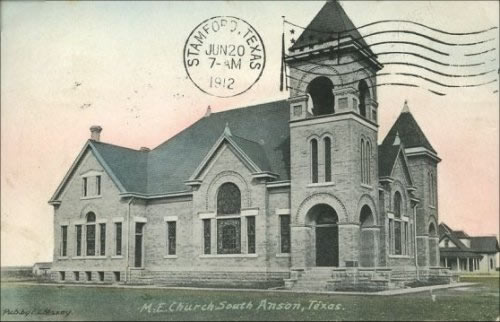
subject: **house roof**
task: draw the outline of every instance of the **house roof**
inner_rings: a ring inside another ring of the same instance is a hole
[[[472,237],[467,234],[462,230],[456,231],[452,230],[450,227],[443,223],[439,224],[440,241],[446,237],[448,237],[458,248],[440,248],[440,252],[443,253],[443,251],[448,252],[457,252],[462,251],[462,252],[485,253],[495,253],[500,251],[500,247],[497,238],[494,236],[480,236]],[[470,240],[470,247],[469,247],[459,240],[461,238],[466,238]]]
[[[406,101],[403,110],[383,141],[382,145],[388,144],[393,142],[397,134],[399,135],[400,139],[406,148],[423,147],[427,149],[436,154],[437,153],[428,140],[424,134],[422,130],[409,110]]]
[[[328,1],[304,30],[297,40],[290,49],[295,49],[315,44],[321,43],[338,38],[339,32],[341,37],[347,35],[357,42],[368,51],[372,55],[374,55],[367,44],[346,13],[338,1],[334,0],[335,1]]]
[[[480,236],[476,237],[471,237],[471,248],[478,252],[485,253],[496,253],[500,251],[500,249],[497,238],[494,236]]]

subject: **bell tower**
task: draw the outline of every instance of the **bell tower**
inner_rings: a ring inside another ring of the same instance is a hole
[[[360,258],[359,242],[360,234],[360,205],[363,200],[369,200],[370,215],[366,208],[364,218],[370,218],[371,225],[378,225],[378,169],[377,162],[378,110],[376,86],[376,72],[383,67],[337,1],[328,1],[289,49],[285,62],[289,71],[290,98],[291,174],[291,208],[296,213],[292,217],[292,234],[297,235],[296,244],[292,244],[292,267],[306,267],[315,266],[318,254],[303,256],[300,252],[311,253],[310,244],[316,245],[314,232],[310,227],[314,226],[314,220],[306,209],[329,198],[330,204],[338,218],[338,266],[357,266]],[[377,264],[373,258],[373,265]]]

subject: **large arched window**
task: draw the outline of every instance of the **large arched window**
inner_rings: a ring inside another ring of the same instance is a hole
[[[241,218],[223,218],[217,219],[217,254],[236,254],[241,252]],[[237,185],[230,182],[226,182],[220,186],[217,195],[217,216],[238,215],[241,213],[241,193]]]
[[[307,92],[311,97],[313,105],[312,112],[314,116],[329,114],[333,114],[335,110],[334,106],[335,102],[334,96],[332,90],[334,86],[330,79],[324,76],[321,76],[316,78],[310,82],[307,88]]]
[[[233,183],[228,182],[221,185],[218,191],[217,198],[217,214],[222,215],[239,214],[241,211],[241,194],[239,188]]]
[[[368,100],[370,96],[368,87],[365,81],[361,80],[358,84],[359,98],[359,109],[360,115],[366,118],[368,115]]]
[[[332,147],[331,144],[331,140],[329,137],[325,137],[324,140],[324,147],[325,167],[325,182],[331,182],[332,180],[332,174],[331,161],[332,163],[331,156],[331,151]]]
[[[389,218],[389,231],[390,239],[391,253],[395,255],[408,255],[410,250],[409,246],[411,233],[408,228],[408,222],[407,218],[402,217],[406,216],[403,210],[403,206],[401,193],[398,191],[396,191],[393,198],[393,210],[394,218]]]
[[[86,216],[86,222],[87,220],[86,229],[86,255],[89,256],[95,256],[96,254],[96,217],[95,213],[91,212],[89,212]]]
[[[434,181],[434,177],[432,173],[433,172],[429,172],[428,179],[429,184],[428,182],[429,189],[428,187],[429,193],[429,203],[431,206],[435,206],[436,204],[436,195]]]
[[[312,183],[317,183],[318,181],[318,142],[315,138],[310,141],[311,157],[311,179]]]

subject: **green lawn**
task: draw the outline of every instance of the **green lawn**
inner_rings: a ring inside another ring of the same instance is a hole
[[[297,294],[285,293],[230,291],[146,289],[134,289],[94,287],[27,285],[12,283],[3,283],[1,290],[1,320],[179,320],[466,320],[486,320],[493,321],[499,317],[499,278],[464,278],[463,281],[480,283],[480,285],[462,288],[434,291],[435,301],[433,301],[430,292],[396,296],[354,296]],[[180,307],[173,302],[181,303],[186,306],[191,305],[191,311],[168,312],[170,306],[173,310]],[[72,310],[67,316],[61,311]],[[20,313],[24,310],[25,315],[13,314]],[[157,308],[160,312],[153,313]]]

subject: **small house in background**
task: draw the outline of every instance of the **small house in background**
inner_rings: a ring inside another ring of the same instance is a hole
[[[52,262],[40,262],[34,264],[32,270],[33,276],[38,277],[45,277],[43,276],[49,277],[51,272]]]
[[[453,230],[442,222],[439,226],[439,236],[440,262],[441,266],[450,268],[455,271],[485,273],[491,273],[495,272],[498,266],[497,259],[497,254],[500,250],[497,238],[494,236],[470,236],[462,230]]]

